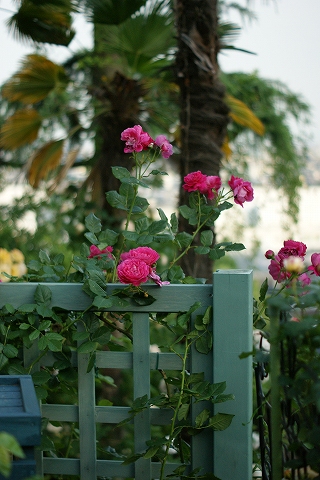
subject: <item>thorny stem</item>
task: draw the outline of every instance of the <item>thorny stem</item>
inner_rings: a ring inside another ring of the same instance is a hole
[[[185,342],[185,351],[182,357],[179,353],[178,355],[182,360],[181,382],[181,386],[179,395],[178,402],[174,410],[174,414],[171,423],[171,428],[168,440],[166,444],[165,454],[161,464],[160,480],[164,480],[165,476],[165,466],[167,462],[169,453],[169,449],[174,438],[175,427],[180,407],[182,403],[182,399],[184,392],[185,383],[186,375],[186,368],[188,352],[192,342],[188,343],[188,339],[186,335]]]
[[[115,324],[115,323],[102,316],[102,317],[99,318],[106,324],[112,327],[116,330],[128,337],[132,342],[133,340],[133,336],[127,331],[116,325]]]

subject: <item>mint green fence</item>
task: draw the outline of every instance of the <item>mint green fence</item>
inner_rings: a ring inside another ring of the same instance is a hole
[[[251,420],[252,410],[252,358],[238,359],[241,352],[252,350],[252,275],[250,271],[236,270],[214,272],[212,285],[172,285],[161,288],[154,286],[146,287],[157,300],[150,306],[133,307],[133,352],[97,351],[97,368],[133,369],[134,398],[150,393],[150,371],[154,369],[179,370],[181,366],[179,358],[173,353],[150,353],[149,312],[179,312],[188,310],[195,301],[200,301],[203,309],[209,305],[213,305],[213,350],[207,355],[200,354],[194,349],[190,359],[189,369],[192,373],[205,372],[206,379],[212,383],[227,381],[227,392],[235,394],[235,400],[215,405],[215,413],[220,412],[235,414],[231,426],[222,432],[206,431],[192,438],[192,468],[201,467],[224,480],[236,479],[247,480],[252,478]],[[38,454],[37,465],[39,474],[78,475],[83,480],[95,480],[99,478],[134,478],[138,480],[158,479],[161,464],[143,458],[132,464],[123,466],[122,461],[97,459],[96,444],[96,424],[116,424],[128,417],[129,407],[97,406],[95,398],[95,370],[87,373],[88,355],[80,353],[75,360],[78,367],[78,386],[79,396],[77,405],[64,405],[42,404],[42,416],[52,421],[78,422],[80,433],[80,458],[49,458]],[[72,311],[82,311],[90,305],[90,300],[79,284],[57,284],[47,284],[52,292],[52,305]],[[150,437],[151,425],[170,424],[171,411],[152,408],[137,415],[134,419],[134,440],[136,452],[145,450],[145,443]],[[0,286],[0,307],[7,303],[17,306],[32,302],[37,284],[7,283]],[[25,362],[28,366],[38,355],[36,342],[33,347],[25,351]],[[52,358],[43,357],[40,365],[52,365]],[[167,474],[175,468],[178,464],[167,464]],[[117,309],[117,311],[129,311],[127,307]],[[191,415],[197,416],[195,407]],[[110,291],[117,286],[109,285]]]

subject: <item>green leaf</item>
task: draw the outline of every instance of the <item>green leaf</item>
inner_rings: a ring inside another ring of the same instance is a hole
[[[128,211],[127,202],[126,198],[115,191],[110,191],[106,193],[106,197],[109,204],[113,207],[122,210]]]
[[[149,204],[147,200],[144,198],[137,196],[135,199],[134,206],[132,210],[133,213],[141,213],[148,209]]]
[[[94,245],[98,245],[99,243],[99,241],[97,237],[94,233],[90,232],[85,232],[84,235],[90,243]]]
[[[36,305],[34,304],[22,304],[18,309],[19,312],[24,313],[30,313],[34,311],[36,307]]]
[[[240,251],[245,249],[245,246],[241,243],[233,243],[230,245],[225,247],[225,251]]]
[[[260,288],[259,296],[259,300],[260,302],[264,301],[268,290],[268,279],[266,278],[262,284]]]
[[[165,213],[161,208],[157,208],[159,215],[161,220],[166,221],[164,222],[168,223],[168,219]]]
[[[185,421],[188,415],[189,411],[189,409],[190,405],[188,404],[182,404],[179,409],[178,412],[178,420],[180,421],[184,419]]]
[[[212,245],[213,241],[213,234],[212,230],[204,230],[206,231],[202,231],[200,237],[201,244],[204,246],[209,247]]]
[[[25,330],[29,329],[30,325],[30,324],[23,323],[19,326],[19,329],[24,330]]]
[[[42,370],[41,371],[33,373],[32,375],[32,379],[35,385],[42,385],[49,381],[51,377],[50,373],[46,371]]]
[[[106,244],[106,246],[110,246],[114,245],[117,241],[119,236],[119,234],[114,231],[110,229],[105,229],[107,230],[102,231],[98,237],[100,245],[101,244]]]
[[[222,413],[217,413],[217,414],[210,418],[209,420],[209,424],[214,430],[221,431],[225,430],[231,423],[234,416],[235,415]]]
[[[204,424],[208,419],[210,415],[210,411],[206,409],[205,409],[197,415],[195,419],[195,424],[196,428],[202,427]]]
[[[146,234],[142,234],[144,235],[139,235],[139,237],[137,239],[137,243],[139,246],[143,246],[148,245],[153,242],[154,238],[153,236]]]
[[[163,231],[167,226],[167,221],[165,220],[158,220],[160,221],[156,221],[152,222],[148,229],[148,233],[151,235],[154,235]]]
[[[184,278],[184,273],[181,267],[176,265],[175,265],[169,269],[168,272],[168,278],[171,283],[178,282]]]
[[[18,353],[18,350],[14,345],[8,344],[4,346],[3,350],[3,354],[8,358],[13,358],[17,357]]]
[[[52,297],[52,293],[49,287],[48,287],[44,285],[38,285],[35,292],[34,298],[36,302],[38,305],[43,304],[47,306],[50,304]]]
[[[139,236],[136,232],[127,231],[123,231],[122,233],[124,237],[125,238],[130,241],[137,241],[137,240]]]
[[[92,213],[90,213],[85,219],[85,225],[87,229],[90,232],[95,234],[101,232],[101,229],[102,227],[100,219],[97,217]]]
[[[96,295],[104,297],[106,296],[106,293],[104,289],[100,287],[100,285],[96,282],[88,278],[87,283],[90,289],[90,291]]]
[[[54,314],[52,310],[46,306],[44,305],[37,305],[36,308],[37,313],[44,318],[44,317],[51,318],[52,318]]]
[[[121,181],[126,178],[130,178],[131,176],[130,172],[125,168],[124,167],[114,166],[115,167],[111,167],[113,176]]]
[[[92,305],[98,308],[99,309],[108,309],[113,306],[113,299],[111,298],[107,298],[100,296],[98,296],[94,298]]]
[[[163,176],[164,175],[168,175],[168,173],[164,171],[156,170],[157,169],[153,170],[149,173],[153,175],[157,175],[159,174]]]
[[[12,314],[15,312],[15,308],[10,304],[6,303],[3,308],[4,312],[6,312]]]
[[[2,370],[2,369],[8,362],[9,361],[7,356],[5,355],[3,354],[5,353],[0,353],[0,370]]]
[[[148,448],[146,452],[143,456],[143,458],[148,459],[153,457],[158,451],[160,447],[158,446],[155,446]]]
[[[32,342],[38,338],[41,332],[38,330],[37,329],[33,330],[29,335],[29,338]]]
[[[143,233],[141,232],[146,232],[149,226],[149,220],[147,216],[142,216],[142,217],[135,221],[135,229],[138,234]]]
[[[24,367],[19,363],[11,363],[9,367],[8,368],[8,374],[11,375],[24,375],[28,374],[28,372],[26,368]]]
[[[203,247],[199,246],[201,247],[196,247],[195,250],[196,253],[202,255],[208,254],[210,252],[210,248],[209,247],[201,246]]]
[[[146,292],[141,292],[141,291],[136,293],[131,297],[135,304],[139,305],[140,306],[145,306],[150,305],[156,301],[156,300],[153,296]]]
[[[179,247],[186,247],[190,245],[191,243],[193,238],[192,235],[185,232],[180,232],[182,233],[178,233],[175,237],[175,242],[178,243]]]
[[[186,219],[187,219],[190,225],[196,225],[198,222],[198,214],[197,209],[188,207],[189,206],[183,205],[179,207],[179,210],[182,216]]]
[[[107,327],[103,326],[100,326],[92,335],[92,341],[98,342],[101,345],[105,345],[108,343],[109,343],[111,336],[111,332]]]
[[[78,347],[78,353],[85,354],[87,354],[96,351],[97,347],[97,343],[92,341],[89,341],[82,344]]]
[[[31,260],[27,265],[28,269],[34,271],[38,272],[40,271],[42,267],[41,263],[36,260]]]
[[[196,340],[195,344],[197,351],[204,354],[208,354],[212,347],[212,336],[211,332],[207,331],[206,331]]]
[[[50,264],[51,262],[49,255],[44,250],[40,250],[39,255],[39,256],[41,263],[46,264]]]
[[[178,219],[175,213],[172,213],[170,219],[171,229],[173,233],[177,233],[178,231]]]
[[[75,341],[84,341],[88,339],[90,335],[89,332],[85,331],[81,332],[74,332],[72,335],[72,339]]]
[[[212,260],[217,260],[221,258],[225,255],[225,250],[219,249],[219,247],[215,246],[209,253],[209,258]]]

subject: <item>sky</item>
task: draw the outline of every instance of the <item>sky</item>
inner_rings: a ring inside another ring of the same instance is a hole
[[[235,46],[255,52],[255,56],[244,53],[228,51],[220,56],[219,61],[222,69],[227,72],[236,71],[251,72],[257,70],[262,77],[284,82],[294,93],[301,94],[304,99],[312,108],[312,123],[305,131],[310,138],[310,147],[320,148],[320,39],[319,30],[320,10],[320,0],[248,0],[250,8],[256,12],[257,20],[245,23]],[[16,41],[6,27],[6,22],[15,6],[14,0],[0,0],[0,38],[1,52],[0,83],[4,82],[18,69],[21,58],[32,51],[31,47]],[[68,48],[74,52],[82,46],[91,46],[91,26],[85,23],[83,19],[77,18],[76,27],[79,32]],[[68,50],[64,47],[49,47],[49,57],[53,60],[62,60],[68,56]],[[240,19],[237,14],[233,14],[229,20],[239,23]],[[238,0],[239,4],[246,5],[247,0]]]

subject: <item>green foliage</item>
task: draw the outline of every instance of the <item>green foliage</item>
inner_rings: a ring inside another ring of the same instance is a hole
[[[300,174],[306,162],[306,141],[301,137],[295,136],[289,125],[294,122],[299,125],[309,121],[310,113],[310,108],[300,96],[290,91],[287,86],[279,81],[265,79],[259,76],[257,72],[249,74],[239,72],[223,74],[221,78],[227,89],[228,93],[245,103],[261,121],[266,129],[263,136],[253,135],[241,125],[234,122],[230,125],[228,132],[229,139],[235,146],[235,159],[238,163],[243,157],[247,163],[247,156],[258,152],[260,158],[262,152],[266,152],[268,156],[264,156],[264,164],[268,166],[271,181],[275,187],[283,190],[288,200],[287,211],[294,221],[297,217],[299,197],[298,190],[301,185]],[[242,152],[241,156],[236,154],[237,143]],[[231,159],[231,165],[235,163]]]
[[[157,300],[143,285],[149,278],[160,286],[170,283],[197,283],[203,280],[186,277],[178,261],[193,248],[197,254],[221,257],[227,252],[242,250],[243,244],[225,242],[213,246],[212,226],[222,212],[233,206],[227,200],[233,197],[233,190],[217,192],[214,200],[209,203],[205,195],[197,191],[190,194],[188,205],[180,207],[194,227],[193,235],[180,232],[176,214],[168,218],[162,209],[158,209],[159,219],[147,217],[147,200],[139,195],[139,190],[149,186],[146,182],[150,175],[162,175],[166,173],[153,168],[157,151],[153,152],[150,146],[150,155],[133,154],[135,165],[132,175],[126,168],[115,167],[112,172],[120,182],[119,190],[106,193],[108,200],[127,212],[124,227],[119,233],[109,229],[104,229],[101,220],[91,212],[84,220],[86,230],[83,235],[86,240],[79,249],[79,254],[74,255],[68,268],[63,254],[51,254],[46,250],[40,250],[37,257],[29,262],[27,274],[19,279],[9,276],[12,281],[37,282],[33,298],[16,307],[7,303],[0,311],[0,374],[32,374],[38,398],[43,402],[54,403],[62,397],[68,403],[76,403],[77,373],[74,363],[74,352],[88,356],[87,372],[94,370],[97,385],[103,388],[115,388],[116,384],[111,377],[100,372],[96,366],[97,352],[102,349],[121,350],[129,349],[133,338],[133,321],[129,306],[147,307]],[[183,437],[196,435],[206,429],[222,431],[230,425],[233,415],[222,413],[212,414],[212,405],[234,399],[232,394],[224,394],[226,387],[225,381],[214,385],[201,373],[192,374],[187,370],[191,348],[206,356],[212,349],[212,306],[202,310],[200,302],[195,302],[188,310],[174,315],[150,314],[150,319],[156,328],[166,328],[164,349],[176,354],[181,361],[181,370],[177,372],[160,372],[164,381],[167,395],[154,388],[150,399],[147,394],[132,401],[128,418],[119,424],[118,428],[126,426],[139,413],[153,406],[172,410],[172,422],[167,426],[168,436],[161,430],[147,443],[145,451],[125,456],[124,463],[129,463],[140,458],[156,458],[161,464],[161,480],[165,479],[165,467],[171,454],[171,447],[180,454],[182,466],[180,473],[181,478],[215,478],[198,470],[188,473],[187,464],[191,456],[190,447]],[[156,272],[156,260],[147,265],[149,277],[131,285],[131,279],[123,280],[127,285],[112,286],[120,277],[119,268],[125,260],[121,257],[137,251],[138,246],[152,245],[151,251],[158,258],[158,252],[152,248],[165,247],[168,254],[168,264],[163,266],[162,279]],[[88,306],[77,312],[63,310],[63,305],[56,305],[51,290],[51,283],[80,283],[88,297]],[[79,435],[74,425],[68,433],[52,440],[45,428],[41,448],[54,456],[58,453],[66,457],[77,454]],[[199,405],[199,410],[195,419],[191,420],[191,405]],[[201,247],[195,246],[195,239],[200,231]],[[32,352],[27,363],[23,361],[25,351]],[[43,358],[47,358],[40,371],[36,369]]]
[[[264,329],[263,334],[271,343],[270,355],[258,350],[255,354],[255,361],[265,363],[268,371],[271,376],[271,399],[272,403],[271,426],[272,430],[279,430],[279,438],[283,445],[284,459],[283,468],[292,470],[309,467],[315,472],[320,473],[320,443],[319,439],[320,423],[320,404],[319,400],[320,382],[320,284],[318,279],[314,280],[310,286],[300,286],[295,278],[290,278],[283,287],[268,294],[268,288],[267,281],[263,282],[260,291],[259,302],[255,302],[254,320],[256,328]],[[275,415],[279,411],[280,423]],[[277,468],[274,460],[273,471]],[[290,455],[286,455],[286,451],[290,451]]]
[[[10,476],[11,469],[12,455],[13,455],[19,458],[24,458],[25,454],[17,441],[14,436],[6,432],[0,432],[0,473],[6,478]]]

